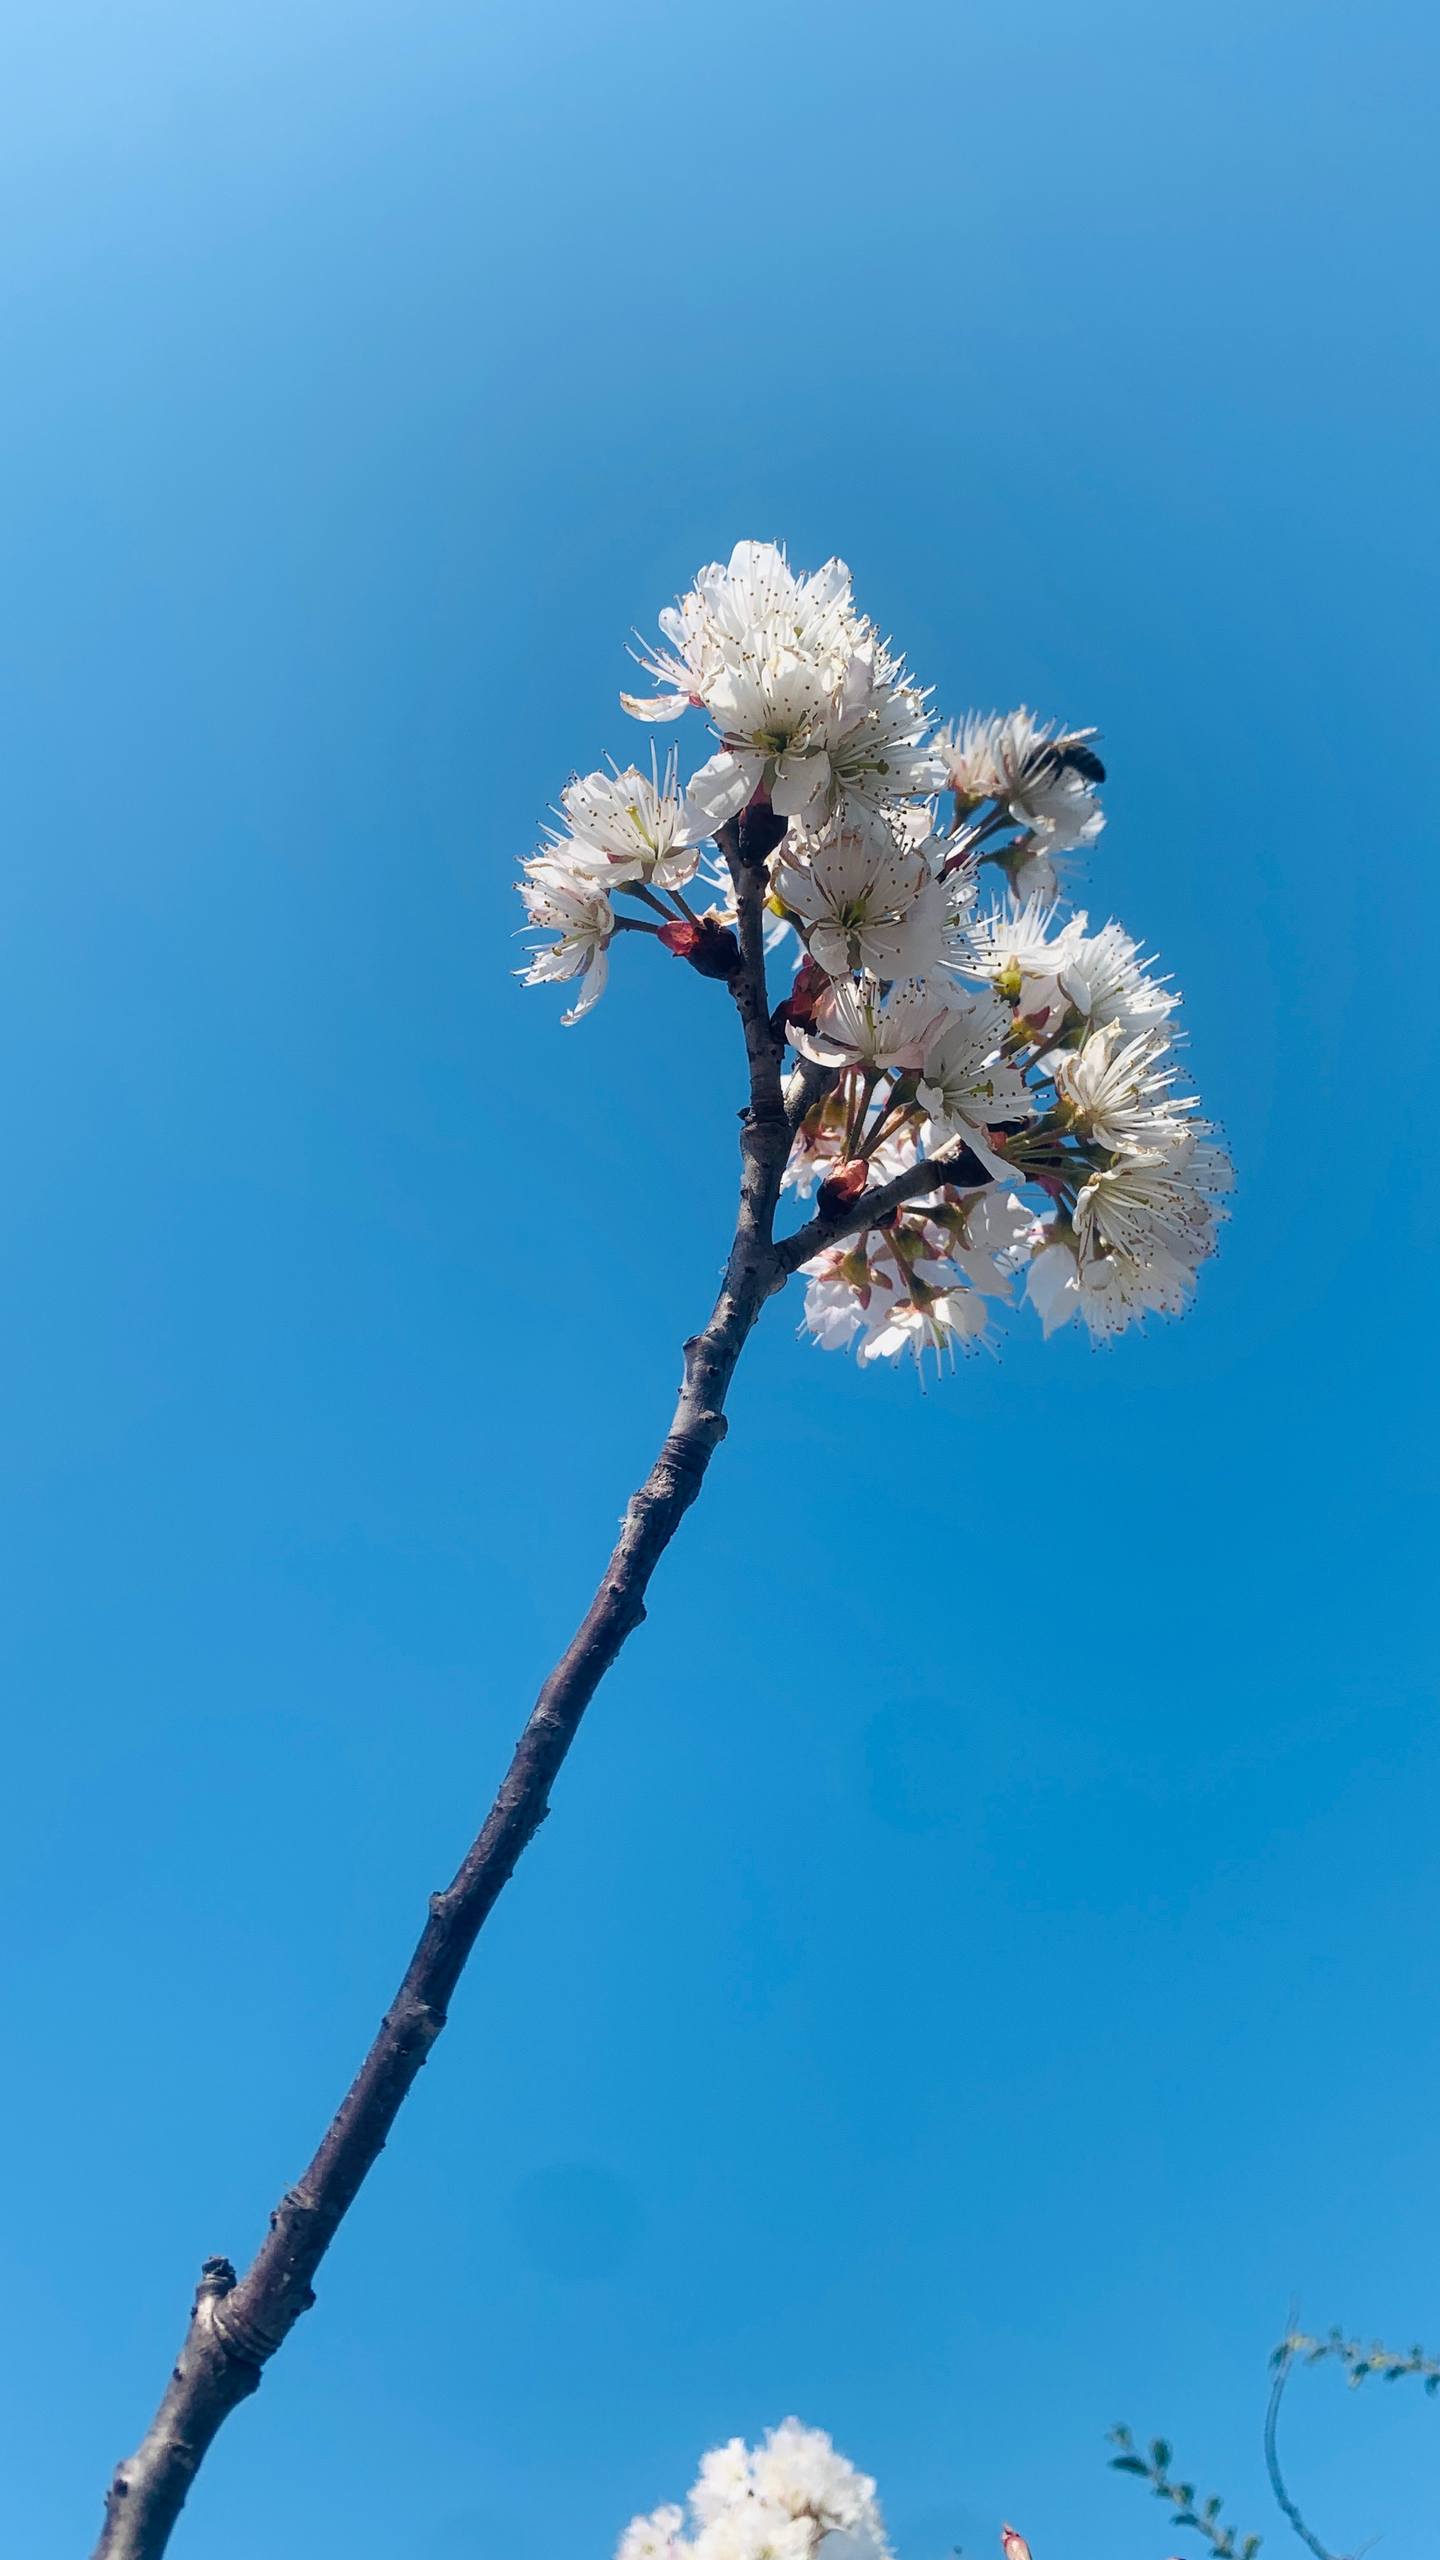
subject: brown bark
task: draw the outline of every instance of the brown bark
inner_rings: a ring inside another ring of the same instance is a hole
[[[155,2417],[139,2446],[115,2471],[94,2560],[160,2560],[199,2466],[224,2421],[258,2386],[264,2368],[313,2299],[312,2280],[446,2019],[450,2000],[485,1921],[547,1811],[552,1787],[597,1686],[642,1618],[649,1579],[699,1489],[725,1427],[724,1402],[739,1355],[769,1295],[784,1279],[773,1239],[774,1216],[790,1139],[781,1080],[782,1039],[772,1026],[764,976],[762,906],[768,811],[727,828],[724,843],[736,889],[741,964],[731,983],[746,1040],[750,1097],[741,1132],[742,1175],[735,1228],[719,1296],[706,1326],[685,1345],[683,1377],[669,1431],[646,1479],[630,1500],[618,1541],[582,1625],[539,1693],[491,1810],[451,1884],[436,1895],[406,1973],[353,2083],[306,2170],[275,2208],[259,2252],[239,2280],[224,2258],[206,2261],[183,2346]]]

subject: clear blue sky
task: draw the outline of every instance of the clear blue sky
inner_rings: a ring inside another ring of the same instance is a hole
[[[304,2325],[209,2465],[176,2550],[196,2560],[602,2560],[627,2515],[683,2488],[703,2444],[798,2410],[879,2475],[903,2560],[985,2553],[1010,2515],[1045,2560],[1165,2560],[1175,2536],[1101,2458],[1109,2422],[1156,2428],[1271,2541],[1257,2457],[1264,2353],[1289,2311],[1437,2342],[1436,1715],[1428,1540],[1433,1260],[1434,205],[1422,172],[1437,45],[1419,1],[731,6],[434,0],[51,0],[0,37],[3,534],[4,1694],[6,1699],[3,2506],[16,2560],[83,2553],[109,2468],[148,2416],[204,2253],[246,2254],[337,2097],[649,1457],[728,1228],[737,1061],[722,1000],[645,948],[579,1032],[515,982],[513,866],[566,773],[622,743],[623,636],[740,533],[852,560],[862,597],[950,708],[1026,702],[1103,728],[1113,779],[1090,898],[1156,942],[1186,988],[1195,1067],[1241,1167],[1236,1218],[1189,1321],[1101,1356],[1029,1329],[930,1393],[803,1348],[778,1309],[750,1351],[724,1453]],[[1356,2403],[1325,2374],[1296,2394],[1295,2475],[1341,2548],[1383,2528],[1390,2560],[1432,2548],[1440,2417],[1408,2388]]]

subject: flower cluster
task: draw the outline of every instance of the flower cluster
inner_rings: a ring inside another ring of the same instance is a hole
[[[664,643],[639,657],[658,690],[620,698],[629,713],[652,724],[703,711],[719,744],[682,788],[677,759],[577,778],[561,796],[562,823],[524,867],[521,898],[541,936],[525,977],[582,981],[571,1022],[597,999],[617,932],[645,932],[710,977],[739,968],[731,880],[743,830],[764,864],[769,949],[790,949],[793,976],[774,1018],[797,1062],[791,1088],[801,1102],[786,1183],[839,1229],[806,1263],[805,1326],[824,1348],[853,1347],[861,1361],[968,1349],[990,1338],[992,1314],[1021,1284],[1047,1335],[1077,1315],[1093,1339],[1108,1340],[1151,1311],[1179,1313],[1216,1242],[1231,1168],[1180,1072],[1175,992],[1121,925],[1061,910],[1063,872],[1102,830],[1095,731],[1044,724],[1026,709],[933,727],[927,696],[856,607],[843,563],[800,576],[775,545],[743,542],[660,618]]]
[[[891,2560],[871,2481],[836,2453],[829,2437],[790,2418],[768,2433],[761,2445],[750,2449],[739,2437],[705,2455],[688,2500],[689,2520],[681,2506],[668,2506],[633,2521],[619,2540],[616,2560],[812,2560],[827,2539],[829,2560]]]
[[[829,2436],[790,2417],[753,2449],[737,2438],[705,2455],[685,2509],[675,2504],[634,2519],[619,2539],[616,2560],[813,2560],[824,2544],[826,2560],[891,2560],[875,2492],[876,2484],[836,2452]],[[1002,2560],[1032,2560],[1025,2539],[1008,2523],[1000,2529]]]

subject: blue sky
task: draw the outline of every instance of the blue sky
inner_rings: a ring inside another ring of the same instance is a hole
[[[0,1011],[7,1209],[0,1676],[11,1708],[3,1883],[11,2100],[4,2112],[6,2520],[28,2560],[86,2550],[108,2468],[148,2416],[202,2255],[245,2254],[335,2101],[648,1461],[728,1232],[738,1060],[722,1000],[645,946],[579,1031],[515,983],[513,867],[566,774],[622,744],[623,637],[741,533],[852,560],[862,598],[951,710],[1013,703],[1102,726],[1113,779],[1087,894],[1157,944],[1185,987],[1195,1069],[1241,1168],[1234,1224],[1187,1322],[1102,1356],[1030,1329],[929,1392],[802,1347],[777,1308],[746,1356],[727,1445],[305,2324],[210,2462],[176,2547],[198,2560],[575,2560],[688,2480],[704,2444],[798,2410],[878,2474],[902,2560],[987,2552],[1004,2514],[1047,2560],[1166,2560],[1164,2517],[1102,2466],[1108,2424],[1159,2429],[1276,2551],[1257,2450],[1266,2350],[1289,2313],[1436,2343],[1435,1728],[1429,1521],[1433,613],[1434,207],[1422,161],[1436,40],[1418,5],[1212,5],[630,8],[55,0],[0,35],[5,820]],[[1336,2547],[1428,2548],[1440,2421],[1409,2388],[1353,2400],[1323,2372],[1295,2392],[1294,2474]]]

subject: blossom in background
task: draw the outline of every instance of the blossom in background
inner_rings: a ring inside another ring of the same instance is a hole
[[[672,2506],[635,2519],[618,2541],[618,2560],[754,2560],[811,2560],[831,2534],[843,2537],[833,2548],[835,2559],[890,2560],[873,2482],[837,2453],[828,2436],[791,2418],[773,2430],[752,2450],[737,2438],[705,2457],[689,2498],[690,2530],[686,2536],[684,2511]]]
[[[1089,728],[1058,728],[1023,708],[932,727],[926,694],[857,606],[844,562],[797,572],[776,544],[742,541],[660,616],[661,643],[638,653],[657,690],[621,699],[636,718],[669,723],[694,708],[710,720],[714,748],[685,780],[678,759],[578,776],[561,795],[564,826],[522,868],[521,893],[537,942],[523,977],[583,981],[571,1023],[599,996],[614,935],[628,927],[636,951],[663,949],[722,981],[738,970],[736,878],[748,875],[762,894],[772,984],[765,1007],[800,1066],[785,1190],[814,1200],[818,1245],[804,1263],[804,1329],[822,1349],[849,1349],[866,1366],[902,1355],[945,1358],[993,1338],[994,1316],[1020,1293],[1048,1336],[1078,1318],[1094,1340],[1110,1340],[1150,1313],[1180,1313],[1220,1235],[1230,1169],[1183,1075],[1178,994],[1123,925],[1064,907],[1058,877],[1067,859],[1099,837],[1103,772]],[[978,885],[987,870],[1002,892],[982,903]]]
[[[814,2560],[823,2550],[826,2560],[892,2560],[876,2495],[876,2483],[837,2452],[829,2436],[790,2417],[752,2449],[737,2437],[704,2457],[685,2509],[673,2504],[634,2519],[619,2539],[615,2560]],[[1000,2531],[1002,2560],[1032,2560],[1025,2539],[1007,2522]]]

